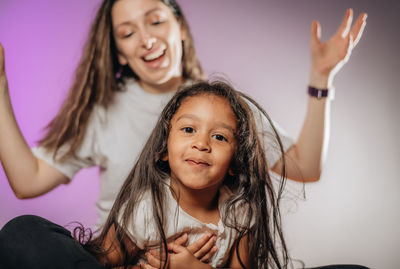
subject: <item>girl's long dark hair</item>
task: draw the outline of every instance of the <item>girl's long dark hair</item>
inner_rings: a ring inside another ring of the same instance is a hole
[[[98,257],[104,257],[108,250],[101,247],[109,229],[114,225],[117,237],[113,240],[118,240],[122,250],[126,250],[126,245],[122,239],[131,223],[138,203],[145,192],[151,193],[154,220],[158,229],[157,234],[161,238],[160,249],[166,250],[167,241],[164,231],[167,216],[164,215],[164,193],[166,181],[170,175],[168,163],[162,160],[167,152],[167,141],[169,133],[171,119],[186,98],[199,95],[215,95],[225,98],[229,103],[237,119],[237,147],[231,164],[232,174],[226,176],[224,183],[232,189],[233,195],[228,199],[221,213],[223,224],[239,231],[239,237],[236,244],[246,235],[248,239],[249,259],[251,263],[251,268],[286,268],[289,263],[289,259],[282,231],[279,204],[280,197],[285,180],[284,175],[277,191],[273,187],[266,158],[264,144],[251,109],[247,102],[253,103],[269,121],[273,129],[283,157],[283,146],[266,112],[251,99],[243,94],[236,91],[225,82],[200,82],[179,90],[165,107],[137,162],[123,185],[99,237],[86,243],[85,248]],[[125,265],[131,260],[128,256],[128,252],[124,251]],[[244,269],[245,267],[241,261],[237,246],[237,254]],[[283,160],[283,175],[285,165]]]
[[[113,5],[119,0],[103,0],[94,20],[80,61],[75,73],[74,81],[67,97],[57,115],[47,126],[48,132],[39,142],[41,146],[53,153],[55,158],[59,149],[65,144],[69,144],[67,151],[63,151],[61,159],[73,156],[81,144],[83,140],[90,118],[94,106],[97,105],[107,107],[112,103],[114,94],[118,91],[123,90],[125,78],[131,77],[138,80],[140,79],[129,66],[120,66],[117,57],[117,51],[113,35],[111,12]],[[185,32],[185,39],[182,43],[183,54],[182,59],[182,76],[184,80],[199,80],[204,78],[203,70],[197,58],[191,33],[187,22],[184,15],[175,0],[159,0],[163,3],[170,9],[182,27]]]

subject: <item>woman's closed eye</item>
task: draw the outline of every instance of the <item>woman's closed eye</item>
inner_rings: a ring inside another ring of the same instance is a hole
[[[135,33],[131,32],[126,34],[121,38],[128,38],[130,37]]]
[[[151,25],[156,26],[161,24],[165,22],[164,20],[157,20],[152,22],[151,21]]]
[[[120,31],[118,34],[119,38],[126,39],[124,38],[128,38],[134,35],[134,32],[130,30],[122,30],[124,31]]]

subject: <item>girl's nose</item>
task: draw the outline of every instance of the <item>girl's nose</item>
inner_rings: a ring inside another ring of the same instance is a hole
[[[193,142],[192,147],[192,148],[200,151],[209,152],[211,151],[211,148],[209,144],[208,138],[204,136],[200,135],[199,134]]]

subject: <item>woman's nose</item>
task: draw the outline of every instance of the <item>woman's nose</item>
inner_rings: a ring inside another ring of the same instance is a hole
[[[154,36],[150,35],[151,34],[147,32],[149,31],[143,30],[141,32],[141,36],[143,47],[149,50],[153,47],[154,44],[157,40]]]

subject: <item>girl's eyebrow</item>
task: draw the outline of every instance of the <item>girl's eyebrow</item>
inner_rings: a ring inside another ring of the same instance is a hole
[[[226,129],[234,134],[236,131],[234,130],[236,129],[231,126],[223,122],[219,121],[215,124],[219,127]],[[184,114],[177,118],[176,122],[184,118],[188,118],[190,119],[199,121],[201,119],[197,116],[192,114]]]

